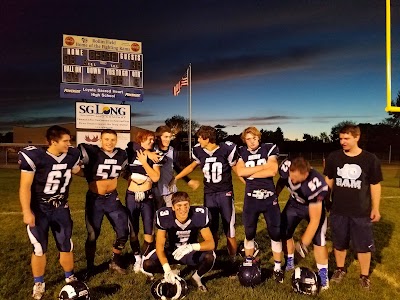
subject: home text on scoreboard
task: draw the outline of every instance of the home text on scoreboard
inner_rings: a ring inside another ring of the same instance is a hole
[[[123,53],[104,51],[81,49],[62,47],[62,82],[69,83],[92,84],[130,87],[143,88],[143,59],[142,54]]]

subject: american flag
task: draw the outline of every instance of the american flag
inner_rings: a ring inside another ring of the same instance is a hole
[[[174,85],[173,90],[173,95],[176,96],[179,94],[182,86],[188,86],[188,71],[186,71],[185,75]]]

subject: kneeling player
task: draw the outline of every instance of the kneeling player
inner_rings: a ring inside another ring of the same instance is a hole
[[[295,247],[303,258],[307,252],[307,246],[314,243],[314,254],[321,282],[321,290],[329,289],[328,270],[328,252],[325,238],[327,226],[327,219],[325,213],[325,209],[323,200],[328,192],[328,187],[322,175],[315,170],[311,168],[309,162],[300,156],[291,161],[286,159],[281,165],[279,170],[280,178],[277,183],[277,194],[279,194],[283,187],[287,186],[291,195],[282,213],[281,221],[282,227],[282,240],[286,240],[287,250],[286,270],[294,269],[294,253]],[[298,225],[303,219],[307,220],[309,223],[300,241],[294,245],[293,236],[295,230]]]
[[[203,284],[201,279],[206,273],[212,269],[215,261],[215,255],[214,251],[215,244],[209,227],[209,213],[207,207],[191,207],[189,197],[186,192],[176,192],[172,197],[172,207],[164,208],[159,209],[156,214],[156,225],[158,229],[156,237],[156,249],[152,251],[144,257],[143,268],[146,272],[153,273],[160,273],[164,272],[164,277],[166,281],[174,284],[177,272],[171,269],[170,264],[182,264],[197,267],[197,271],[193,274],[192,279],[197,285],[200,291],[206,292],[207,288]],[[198,235],[199,231],[204,241],[198,244]],[[168,246],[166,247],[167,235],[168,237]]]

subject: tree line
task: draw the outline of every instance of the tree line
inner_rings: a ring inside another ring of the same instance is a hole
[[[359,126],[361,130],[361,135],[359,144],[362,148],[374,153],[386,153],[390,151],[393,155],[397,155],[400,159],[400,113],[396,112],[388,112],[389,116],[377,124],[363,123],[357,123],[350,120],[342,121],[332,127],[330,133],[322,132],[318,135],[312,135],[304,132],[302,141],[296,140],[292,141],[285,138],[281,128],[277,126],[276,131],[261,129],[262,136],[261,138],[262,142],[268,142],[277,144],[280,149],[281,153],[297,152],[320,152],[327,153],[340,148],[339,139],[339,130],[346,124],[354,124]],[[172,128],[175,135],[174,147],[182,151],[188,150],[188,140],[189,120],[182,116],[176,115],[165,120],[165,124]],[[218,142],[225,141],[230,141],[239,145],[243,145],[239,134],[230,135],[225,131],[226,125],[217,124],[213,127],[216,129]],[[192,138],[195,138],[195,134],[201,125],[196,121],[192,120],[191,126],[192,134]],[[392,106],[400,106],[400,93],[399,91],[396,100],[392,101]],[[193,142],[197,143],[196,138]]]

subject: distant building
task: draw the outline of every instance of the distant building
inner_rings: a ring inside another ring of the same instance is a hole
[[[24,144],[48,144],[45,137],[46,131],[50,126],[34,127],[27,127],[13,126],[13,143]],[[76,146],[76,133],[77,131],[75,127],[75,123],[68,123],[64,124],[56,124],[66,128],[70,130],[71,134],[71,141],[72,145]],[[134,137],[138,131],[143,130],[141,127],[132,126],[130,131],[131,141]],[[86,129],[83,131],[91,131]],[[100,129],[95,131],[101,131]]]

